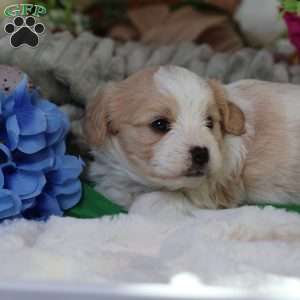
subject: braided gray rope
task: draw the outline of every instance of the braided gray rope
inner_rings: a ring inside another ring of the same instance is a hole
[[[208,45],[196,45],[192,43],[185,43],[174,46],[151,47],[143,45],[137,42],[130,42],[122,44],[108,38],[99,38],[85,31],[76,38],[67,32],[52,34],[45,34],[37,48],[21,47],[14,49],[10,46],[8,35],[0,34],[0,64],[16,65],[29,74],[35,83],[40,86],[45,96],[59,103],[66,103],[71,99],[82,105],[95,94],[99,88],[103,87],[107,81],[115,81],[120,80],[141,68],[146,66],[166,64],[174,64],[188,68],[203,77],[216,78],[226,83],[245,78],[253,78],[271,81],[300,83],[300,67],[296,66],[289,67],[284,63],[274,63],[272,52],[265,50],[243,49],[233,54],[215,53]]]

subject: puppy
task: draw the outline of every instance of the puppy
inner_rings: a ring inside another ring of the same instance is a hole
[[[134,74],[124,81],[108,85],[88,106],[85,119],[85,132],[89,142],[95,146],[93,152],[95,159],[90,168],[90,177],[96,181],[96,189],[123,206],[128,207],[138,195],[155,191],[160,191],[159,195],[174,193],[175,199],[179,195],[187,198],[199,207],[208,208],[223,208],[234,207],[243,203],[271,202],[276,203],[300,202],[300,87],[294,85],[262,82],[263,81],[245,80],[224,86],[216,81],[203,79],[183,68],[175,66],[163,66],[145,69]]]

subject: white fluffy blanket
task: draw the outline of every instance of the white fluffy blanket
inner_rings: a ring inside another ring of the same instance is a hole
[[[99,219],[87,220],[54,217],[45,223],[32,222],[24,220],[6,222],[0,225],[0,281],[31,280],[59,280],[79,282],[141,282],[186,284],[188,280],[196,281],[202,284],[258,289],[270,287],[300,286],[300,215],[289,213],[269,207],[264,209],[253,207],[217,211],[196,209],[188,204],[169,200],[164,202],[149,196],[142,198],[134,204],[129,214]]]

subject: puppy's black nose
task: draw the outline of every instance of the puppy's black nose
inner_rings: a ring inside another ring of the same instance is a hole
[[[196,146],[192,148],[191,147],[190,151],[192,159],[192,165],[197,166],[202,166],[207,163],[208,163],[209,159],[209,152],[207,148],[206,147],[202,147]]]

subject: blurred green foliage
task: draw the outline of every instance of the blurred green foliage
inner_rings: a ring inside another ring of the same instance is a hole
[[[62,29],[67,29],[71,31],[75,31],[75,22],[76,24],[74,17],[75,17],[74,12],[75,7],[74,5],[74,1],[70,0],[37,0],[39,1],[34,1],[35,4],[39,4],[45,6],[47,9],[47,18],[48,20],[55,29],[55,27],[59,28],[62,27]]]
[[[279,2],[281,5],[282,10],[285,12],[295,13],[300,14],[300,1],[298,0],[279,0]]]
[[[37,0],[39,1],[35,1],[34,0],[35,4],[39,4],[45,6],[49,12],[52,10],[61,9],[65,11],[66,17],[67,18],[69,18],[72,12],[74,1],[70,0]]]

